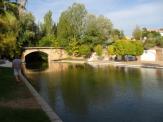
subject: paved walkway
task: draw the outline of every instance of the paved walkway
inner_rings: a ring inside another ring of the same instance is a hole
[[[7,62],[3,64],[0,64],[1,67],[6,67],[11,68],[12,66],[12,62]]]

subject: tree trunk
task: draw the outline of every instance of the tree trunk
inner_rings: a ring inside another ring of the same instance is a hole
[[[25,8],[27,1],[28,0],[17,0],[17,1],[19,5],[19,9],[18,7],[19,13],[21,15],[25,12]]]

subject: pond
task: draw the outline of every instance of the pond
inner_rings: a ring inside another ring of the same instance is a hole
[[[163,70],[159,69],[141,68],[129,68],[104,65],[99,66],[99,65],[80,64],[62,63],[52,63],[47,67],[40,67],[40,69],[36,69],[32,67],[24,68],[24,72],[26,76],[31,82],[31,83],[39,93],[47,102],[54,110],[60,117],[64,122],[163,122]],[[42,66],[48,66],[46,65],[39,65]]]

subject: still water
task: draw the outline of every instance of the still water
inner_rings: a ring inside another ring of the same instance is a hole
[[[139,68],[129,68],[110,66],[103,66],[83,64],[54,63],[52,63],[47,67],[36,69],[32,66],[28,66],[28,68],[24,68],[25,74],[39,93],[55,111],[60,117],[64,122],[163,122],[163,70],[159,69]]]

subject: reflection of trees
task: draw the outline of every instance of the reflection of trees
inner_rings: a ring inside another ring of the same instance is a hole
[[[142,85],[143,87],[142,82],[142,75],[140,69],[131,68],[127,68],[128,70],[126,74],[128,74],[128,80],[127,80],[129,84],[129,87],[131,87],[133,92],[137,97],[141,97],[142,95],[142,89],[143,91]]]
[[[68,71],[65,75],[62,80],[62,90],[64,101],[67,107],[73,111],[78,112],[87,113],[89,106],[90,105],[101,106],[105,106],[109,103],[108,102],[112,100],[113,89],[111,84],[106,80],[102,79],[105,74],[100,71],[99,72],[95,72],[93,68],[86,65],[70,65]],[[103,77],[102,75],[103,73]]]
[[[47,69],[41,70],[40,69],[43,69],[41,64],[38,69],[27,69],[24,64],[22,68],[23,70],[23,71],[26,76],[31,82],[32,84],[37,90],[38,91],[43,95],[46,100],[51,100],[51,104],[55,104],[55,96],[54,94],[58,95],[58,89],[55,88],[58,87],[60,81],[62,76],[60,75],[65,72],[67,68],[67,64],[63,63],[51,63]],[[43,94],[46,94],[49,98],[47,99],[45,95]],[[49,102],[50,104],[50,101]]]
[[[159,87],[163,88],[163,70],[161,69],[156,69],[156,75]]]
[[[141,74],[140,69],[130,68],[121,67],[105,66],[105,68],[98,67],[94,69],[97,75],[95,75],[95,79],[100,82],[100,83],[105,81],[105,85],[109,85],[116,90],[114,90],[114,92],[118,92],[120,91],[121,95],[123,93],[129,92],[130,91],[126,91],[130,89],[131,90],[130,92],[133,92],[135,95],[140,96],[142,91],[142,78]],[[118,89],[119,91],[117,91]]]
[[[142,88],[142,82],[141,84],[142,78],[140,70],[141,69],[136,69],[120,67],[107,66],[94,68],[87,64],[83,65],[79,64],[53,63],[49,68],[48,72],[38,72],[35,76],[36,72],[31,73],[27,74],[33,77],[33,79],[38,80],[38,84],[40,84],[40,82],[44,82],[48,81],[48,84],[44,86],[49,88],[48,91],[43,91],[48,93],[48,97],[52,106],[56,106],[56,109],[60,109],[58,105],[66,108],[65,112],[66,111],[73,112],[84,114],[88,114],[86,113],[88,112],[90,107],[97,107],[102,108],[109,107],[109,106],[114,99],[118,97],[117,94],[119,94],[123,95],[127,93],[133,93],[129,95],[133,94],[137,96],[141,96]],[[47,90],[47,89],[38,89],[41,90]]]
[[[87,111],[87,101],[85,97],[85,96],[82,91],[83,91],[82,81],[81,83],[80,79],[82,75],[81,71],[82,72],[84,68],[84,66],[82,65],[69,65],[68,70],[64,75],[62,78],[62,83],[61,85],[62,93],[64,101],[66,108],[67,106],[69,110],[73,112],[73,111],[79,113],[86,113]]]
[[[141,96],[142,89],[141,85],[141,73],[139,69],[126,68],[120,67],[112,67],[110,66],[102,68],[101,67],[95,68],[95,69],[89,66],[85,65],[69,65],[69,67],[66,74],[62,77],[62,82],[61,86],[64,102],[67,107],[73,111],[78,112],[83,112],[83,113],[87,112],[90,106],[101,107],[103,108],[110,105],[108,104],[113,101],[116,96],[114,96],[118,93],[122,93],[131,92],[137,96]]]

